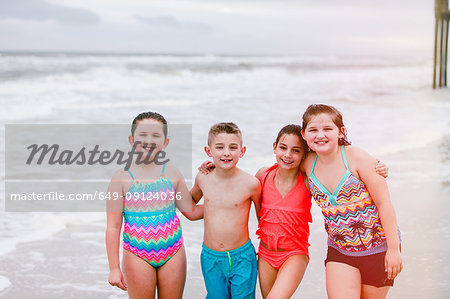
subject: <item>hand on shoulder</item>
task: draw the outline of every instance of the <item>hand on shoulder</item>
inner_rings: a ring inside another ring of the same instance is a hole
[[[260,168],[256,173],[255,176],[258,180],[260,178],[261,174],[269,168],[270,167],[264,167]]]

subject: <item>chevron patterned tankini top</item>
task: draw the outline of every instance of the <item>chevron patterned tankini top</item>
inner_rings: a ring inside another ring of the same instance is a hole
[[[123,248],[129,251],[147,262],[154,267],[159,267],[166,263],[178,250],[183,244],[182,230],[179,218],[176,213],[175,202],[174,198],[175,194],[175,188],[171,181],[164,176],[165,164],[161,176],[157,181],[149,183],[139,183],[134,177],[130,171],[128,170],[133,179],[133,183],[124,201],[124,217]]]
[[[314,170],[317,160],[317,155],[314,161],[309,179],[309,183],[313,198],[321,209],[324,216],[325,229],[328,235],[328,245],[334,248],[343,254],[354,256],[364,256],[387,251],[387,245],[384,231],[381,224],[378,210],[371,197],[364,182],[358,179],[350,172],[343,145],[341,151],[344,163],[346,167],[346,172],[332,194],[321,184],[314,174]]]

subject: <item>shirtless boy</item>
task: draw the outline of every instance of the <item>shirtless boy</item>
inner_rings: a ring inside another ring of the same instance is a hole
[[[216,168],[208,175],[200,173],[196,177],[194,186],[191,191],[193,198],[197,201],[204,196],[204,238],[201,256],[201,265],[207,291],[207,298],[255,298],[255,291],[257,272],[257,264],[255,250],[249,238],[248,223],[251,201],[255,204],[256,215],[260,211],[260,183],[255,177],[239,169],[236,165],[247,149],[242,144],[242,135],[240,129],[233,123],[219,123],[212,126],[208,135],[208,146],[204,146],[206,154],[212,158]]]

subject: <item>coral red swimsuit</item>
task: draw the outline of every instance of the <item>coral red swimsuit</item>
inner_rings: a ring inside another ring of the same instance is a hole
[[[283,198],[275,185],[274,179],[279,165],[275,164],[262,173],[259,179],[262,186],[262,201],[261,206],[259,228],[256,233],[261,240],[268,248],[268,249],[259,244],[259,256],[275,268],[279,269],[286,260],[291,256],[299,254],[308,255],[309,222],[312,222],[311,209],[311,197],[301,174],[299,174],[297,183]]]

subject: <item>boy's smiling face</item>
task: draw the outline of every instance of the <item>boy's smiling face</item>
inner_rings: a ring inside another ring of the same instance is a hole
[[[211,144],[205,147],[205,151],[210,158],[211,156],[216,167],[223,169],[230,169],[234,167],[238,162],[240,158],[245,154],[246,148],[242,146],[242,142],[240,137],[237,134],[219,133],[212,138]]]

